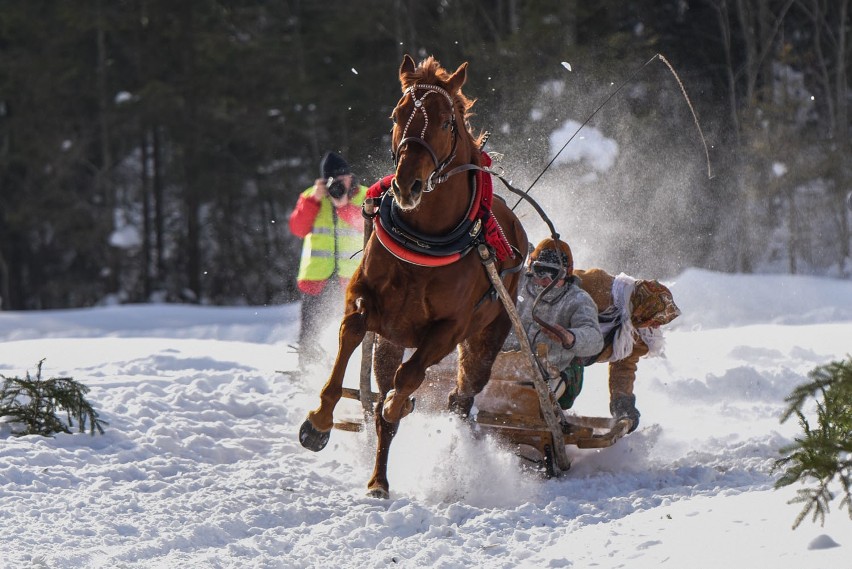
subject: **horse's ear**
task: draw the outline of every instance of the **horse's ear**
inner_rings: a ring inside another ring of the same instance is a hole
[[[453,94],[457,93],[459,91],[466,81],[466,73],[468,62],[463,62],[458,68],[449,78],[447,82],[449,92]]]
[[[404,83],[403,76],[406,74],[411,74],[415,72],[416,65],[414,61],[409,54],[405,54],[399,70],[400,81]]]

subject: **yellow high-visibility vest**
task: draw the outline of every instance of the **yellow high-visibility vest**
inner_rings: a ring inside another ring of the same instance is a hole
[[[335,275],[349,279],[360,261],[360,256],[356,254],[363,249],[363,234],[362,230],[349,224],[338,216],[333,205],[329,199],[321,199],[320,208],[311,232],[305,236],[297,279],[317,281],[325,280]],[[353,205],[360,207],[365,199],[368,187],[359,185],[358,190],[350,200]],[[313,186],[304,191],[302,195],[306,197],[313,191]]]

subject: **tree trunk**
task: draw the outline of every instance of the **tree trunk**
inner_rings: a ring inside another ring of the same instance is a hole
[[[848,209],[845,203],[850,176],[848,162],[850,152],[848,99],[846,95],[849,90],[847,68],[849,64],[847,21],[849,17],[850,0],[831,0],[833,5],[822,0],[799,0],[799,6],[810,19],[813,26],[813,47],[816,60],[813,65],[818,87],[823,91],[822,99],[826,105],[828,138],[825,142],[831,147],[826,150],[830,164],[828,171],[832,173],[839,214],[838,227],[839,235],[838,264],[841,274],[847,274],[850,253],[850,234]]]
[[[9,277],[8,266],[3,255],[2,250],[0,250],[0,311],[4,310],[4,304],[9,304]]]
[[[113,161],[111,149],[109,114],[109,98],[107,82],[107,51],[105,33],[106,22],[103,10],[103,0],[98,0],[96,6],[97,83],[99,114],[99,122],[101,154],[101,165],[96,174],[96,186],[104,201],[107,218],[107,230],[110,235],[115,231],[115,212],[117,205],[117,201],[111,173]],[[121,267],[120,250],[115,247],[108,247],[108,262],[110,269],[107,285],[107,293],[115,293],[119,291]]]
[[[151,197],[150,152],[147,128],[143,127],[141,139],[141,154],[142,158],[140,183],[141,189],[142,213],[142,259],[141,259],[143,299],[148,301],[152,292],[151,281],[151,260],[152,256],[151,237]]]
[[[404,55],[407,53],[418,60],[418,55],[416,52],[416,35],[412,12],[412,2],[409,0],[395,0],[394,5],[396,17],[396,39],[398,55],[398,61],[402,61]]]
[[[181,39],[182,43],[183,69],[187,80],[184,92],[185,107],[184,111],[184,132],[182,137],[184,185],[184,205],[186,220],[186,264],[185,269],[188,289],[194,294],[194,301],[199,302],[202,297],[201,281],[200,215],[200,198],[201,194],[199,186],[200,167],[199,162],[199,148],[198,95],[195,83],[196,58],[195,47],[195,19],[192,1],[182,5]]]
[[[165,239],[164,196],[163,168],[159,126],[155,125],[151,128],[152,144],[153,202],[154,216],[155,247],[156,269],[154,273],[155,281],[159,287],[163,287],[166,273],[165,254]]]
[[[849,276],[849,268],[848,264],[850,259],[850,226],[849,222],[850,210],[852,210],[852,192],[846,195],[841,191],[836,194],[838,202],[838,210],[840,217],[840,237],[839,264],[840,274],[843,276]]]
[[[797,256],[799,237],[799,232],[796,212],[795,187],[788,186],[787,194],[788,210],[789,239],[788,248],[788,269],[791,274],[797,274]]]
[[[836,190],[841,207],[839,266],[841,274],[846,274],[850,253],[849,211],[844,206],[850,177],[849,168],[849,157],[852,152],[850,147],[849,132],[848,94],[850,89],[848,82],[847,67],[849,63],[849,54],[847,50],[847,42],[848,38],[847,29],[849,15],[850,0],[837,0],[841,2],[838,8],[840,15],[837,21],[836,78],[835,86],[836,98],[836,131],[838,153],[837,184]]]
[[[838,7],[839,15],[835,32],[837,39],[836,53],[835,88],[836,121],[837,127],[835,131],[840,148],[847,148],[849,143],[848,100],[849,86],[847,82],[847,68],[849,55],[847,51],[847,30],[849,14],[849,0],[838,0],[840,3]]]

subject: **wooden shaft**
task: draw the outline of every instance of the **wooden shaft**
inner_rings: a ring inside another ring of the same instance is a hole
[[[523,353],[527,355],[530,366],[533,370],[532,379],[539,401],[541,413],[551,434],[553,443],[554,471],[556,475],[571,468],[565,445],[562,424],[564,417],[562,411],[549,388],[536,358],[534,354],[514,303],[504,285],[497,272],[494,259],[486,245],[478,245],[478,251],[490,278],[511,320]]]
[[[373,403],[378,403],[381,394],[371,392],[369,391],[365,393],[355,389],[346,387],[342,387],[342,397],[358,401],[362,401],[364,398]]]
[[[374,403],[370,397],[371,387],[371,373],[373,349],[375,338],[375,332],[368,331],[365,335],[362,344],[362,354],[360,370],[360,380],[359,384],[361,397],[360,401],[366,418],[368,419],[372,416]],[[364,254],[366,254],[367,244],[373,232],[373,219],[368,215],[373,215],[376,209],[374,203],[370,200],[364,204],[363,208],[364,218]]]

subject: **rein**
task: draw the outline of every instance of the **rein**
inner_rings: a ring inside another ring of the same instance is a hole
[[[533,181],[524,193],[529,194],[535,185],[553,164],[559,156],[578,134],[606,104],[643,70],[654,61],[658,59],[664,63],[672,74],[679,85],[685,100],[692,114],[696,127],[704,148],[707,165],[707,177],[712,180],[713,176],[709,152],[705,138],[691,101],[681,80],[674,68],[662,54],[657,53],[636,70],[611,92],[603,100],[574,132]],[[520,198],[512,208],[513,212],[520,203]]]
[[[559,237],[552,222],[541,207],[528,193],[516,188],[498,172],[471,164],[467,164],[455,168],[442,176],[438,183],[441,183],[451,176],[469,170],[478,170],[496,177],[500,180],[509,191],[519,196],[519,203],[521,199],[525,200],[532,206],[549,228],[553,239],[557,241]],[[537,316],[536,311],[539,303],[544,297],[556,284],[559,280],[564,278],[566,274],[566,267],[561,267],[556,278],[538,294],[533,303],[532,314],[533,320],[543,328],[549,331],[557,337],[561,337],[560,331],[552,325],[543,320]],[[563,345],[566,349],[569,347]]]
[[[470,170],[477,170],[493,176],[499,179],[509,191],[519,196],[519,201],[522,199],[528,202],[535,210],[547,225],[553,238],[558,240],[559,236],[552,222],[543,209],[528,193],[513,186],[500,172],[472,164],[464,164],[453,169],[440,176],[435,183],[439,184],[445,182],[449,177],[462,172]]]

